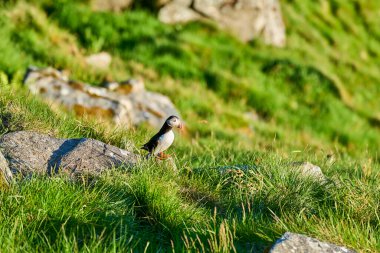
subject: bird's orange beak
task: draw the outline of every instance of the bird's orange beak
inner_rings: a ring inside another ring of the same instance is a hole
[[[178,126],[179,132],[181,135],[185,137],[188,136],[189,133],[187,128],[186,124],[181,123],[181,124],[182,125]]]
[[[178,128],[180,133],[183,134],[185,130],[185,127],[183,123],[179,124]]]

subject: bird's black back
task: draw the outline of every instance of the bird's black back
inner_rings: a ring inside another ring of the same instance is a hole
[[[168,125],[167,121],[176,116],[170,116],[165,122],[159,132],[154,135],[148,142],[141,147],[141,149],[148,151],[150,153],[157,147],[159,139],[162,135],[166,133],[172,129],[172,127]]]
[[[153,150],[157,147],[158,143],[158,140],[160,136],[160,132],[159,132],[153,136],[148,142],[141,147],[141,149],[148,151],[149,153],[153,152]]]

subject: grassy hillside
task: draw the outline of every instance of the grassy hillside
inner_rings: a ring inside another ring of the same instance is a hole
[[[152,161],[132,171],[115,170],[90,186],[61,178],[39,178],[25,179],[6,190],[0,191],[0,251],[57,251],[104,252],[134,249],[138,251],[193,251],[202,249],[221,252],[263,250],[285,231],[297,232],[369,252],[380,251],[379,214],[380,201],[378,148],[380,141],[380,105],[378,100],[380,79],[377,65],[380,55],[380,27],[376,25],[380,7],[375,1],[281,1],[288,34],[288,45],[284,50],[270,47],[256,41],[246,46],[211,24],[195,23],[171,26],[161,24],[152,13],[137,9],[119,14],[93,12],[85,1],[42,1],[7,1],[1,3],[0,16],[0,134],[23,129],[35,130],[61,137],[91,137],[127,149],[134,142],[134,152],[141,152],[137,149],[155,130],[145,127],[128,130],[86,119],[79,119],[59,108],[50,109],[45,103],[31,96],[20,83],[28,65],[52,66],[69,70],[74,78],[98,85],[103,79],[119,80],[142,75],[149,89],[168,95],[179,109],[189,129],[189,135],[177,138],[171,152],[175,152],[178,173]],[[307,161],[318,164],[331,180],[322,185],[289,172],[292,161]],[[85,56],[100,51],[112,53],[114,59],[109,72],[92,69],[85,64]],[[333,154],[335,162],[326,157]]]

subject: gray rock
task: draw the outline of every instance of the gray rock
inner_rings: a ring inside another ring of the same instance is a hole
[[[86,174],[91,175],[98,175],[103,171],[121,165],[132,166],[138,161],[139,157],[131,152],[106,144],[96,140],[83,138],[79,139],[59,139],[47,135],[34,132],[25,131],[21,131],[7,134],[0,138],[0,147],[3,153],[6,158],[10,168],[13,173],[21,173],[22,175],[39,174],[54,174],[60,172],[66,173],[72,176],[77,176]]]
[[[173,1],[169,4],[168,4],[159,11],[159,19],[161,22],[170,24],[177,23],[183,23],[202,19],[203,17],[202,15],[194,10],[190,9],[189,7],[191,3],[191,0],[184,0],[186,1],[176,0],[178,1]]]
[[[171,2],[173,0],[153,0],[156,7],[161,7]]]
[[[69,174],[82,175],[87,174],[94,175],[98,175],[103,171],[110,168],[125,165],[129,167],[133,166],[138,161],[138,157],[132,153],[93,139],[75,139],[65,141],[59,150],[56,151],[53,158],[50,163],[55,169],[59,168],[64,171],[69,170]]]
[[[326,179],[325,175],[322,172],[321,168],[309,162],[295,162],[291,164],[294,170],[299,172],[302,176],[313,178],[319,181],[325,181]]]
[[[112,59],[111,55],[109,53],[105,52],[100,52],[100,53],[89,55],[91,56],[86,57],[86,63],[91,66],[98,69],[108,69],[111,63]]]
[[[69,77],[62,72],[52,68],[41,69],[35,68],[29,68],[28,72],[25,77],[24,82],[32,93],[39,95],[49,101],[61,104],[78,115],[85,115],[94,116],[101,119],[110,119],[126,128],[146,123],[158,128],[163,124],[164,120],[171,115],[180,115],[169,98],[158,93],[145,91],[143,80],[133,79],[120,83],[110,83],[105,87],[95,87],[81,82],[69,81]]]
[[[268,253],[325,253],[323,252],[330,253],[355,253],[356,251],[339,246],[329,243],[320,241],[316,239],[308,237],[304,235],[292,233],[287,231],[281,238],[276,241]]]
[[[216,21],[221,27],[231,31],[243,41],[249,41],[261,36],[266,43],[280,47],[284,46],[286,42],[285,26],[282,17],[279,0],[173,0],[162,8],[159,13],[159,19],[165,23],[173,23],[193,21],[193,20],[208,19]]]
[[[110,11],[119,12],[129,7],[130,7],[133,2],[133,0],[92,0],[91,3],[93,9],[97,11]]]
[[[13,174],[17,173],[21,173],[25,175],[31,173],[38,173],[43,174],[47,172],[48,164],[54,151],[58,150],[64,142],[64,140],[33,132],[28,132],[20,131],[6,134],[0,138],[0,148],[7,159],[10,168]]]
[[[245,111],[244,116],[248,121],[253,122],[257,122],[261,119],[260,118],[257,112],[253,111],[248,111],[250,112],[246,112]]]
[[[157,162],[163,164],[169,169],[173,170],[173,172],[178,173],[178,169],[174,160],[173,157],[168,157],[168,158],[164,160],[156,159]]]
[[[256,170],[258,168],[254,165],[228,165],[224,166],[221,166],[213,168],[217,170],[222,174],[228,174],[232,172],[232,173],[236,173],[240,174],[243,173],[247,173],[250,171]]]
[[[0,152],[0,186],[4,184],[7,185],[9,185],[13,180],[13,176],[9,168],[8,163],[1,151]]]
[[[127,95],[131,93],[135,93],[144,92],[145,90],[145,86],[143,80],[139,79],[130,79],[128,80],[120,83],[116,82],[113,82],[105,83],[104,87],[113,92],[120,93],[118,94],[123,94]]]

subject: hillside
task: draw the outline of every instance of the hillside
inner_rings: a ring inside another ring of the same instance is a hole
[[[26,69],[32,65],[40,67],[52,66],[70,72],[72,78],[99,86],[104,80],[120,81],[133,77],[143,77],[147,89],[169,96],[186,122],[187,133],[176,137],[175,144],[170,150],[179,169],[178,173],[168,170],[164,163],[149,162],[132,171],[115,170],[103,176],[93,185],[74,183],[68,178],[35,177],[23,179],[0,192],[0,251],[66,251],[70,252],[149,251],[212,251],[219,252],[264,250],[286,231],[301,233],[365,252],[380,251],[379,210],[380,204],[379,185],[380,101],[380,73],[377,68],[380,55],[380,26],[376,25],[380,11],[380,1],[351,0],[322,1],[282,0],[281,4],[287,31],[287,45],[283,48],[271,47],[258,40],[245,44],[210,22],[194,22],[186,24],[166,25],[159,21],[155,12],[139,7],[119,13],[93,11],[87,1],[61,0],[35,0],[31,1],[0,1],[0,135],[19,130],[32,130],[64,138],[89,137],[123,148],[133,143],[133,152],[143,154],[138,148],[157,130],[145,125],[128,130],[93,118],[79,117],[59,107],[53,107],[30,94],[22,82]],[[290,172],[293,162],[308,161],[319,166],[330,180],[321,184]],[[113,59],[109,70],[101,70],[87,66],[85,57],[103,51],[108,52]]]

